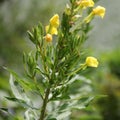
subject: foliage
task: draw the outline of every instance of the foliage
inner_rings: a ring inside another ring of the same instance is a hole
[[[120,86],[120,82],[119,71],[120,58],[119,54],[120,55],[119,49],[113,51],[108,53],[104,53],[101,58],[102,58],[103,63],[104,67],[104,70],[103,67],[100,73],[99,71],[96,78],[100,81],[98,82],[102,83],[98,86],[96,82],[96,85],[98,93],[105,94],[107,95],[107,97],[103,99],[99,99],[97,103],[99,107],[99,110],[104,120],[119,120],[120,118],[119,111],[120,113],[120,91],[119,93],[120,89],[119,90]]]
[[[11,74],[9,80],[14,97],[6,97],[8,100],[16,102],[25,108],[24,116],[21,119],[32,120],[60,120],[65,119],[70,116],[72,110],[76,109],[80,110],[82,109],[86,109],[91,102],[95,97],[95,96],[89,93],[92,91],[91,81],[84,76],[82,76],[81,71],[83,71],[88,67],[98,67],[98,62],[96,58],[89,56],[84,61],[83,52],[83,44],[88,38],[87,34],[90,29],[90,22],[96,15],[103,18],[105,12],[105,8],[101,7],[97,7],[93,9],[94,3],[92,0],[86,1],[70,0],[70,5],[67,5],[63,13],[62,18],[60,23],[59,14],[55,14],[49,21],[49,24],[45,27],[40,23],[36,26],[30,31],[28,31],[29,38],[35,47],[35,51],[28,53],[24,53],[23,57],[23,61],[26,75],[23,77],[21,77],[16,73],[9,69],[7,69]],[[75,91],[71,91],[74,83],[77,83],[81,85],[79,89],[77,87]],[[9,111],[6,109],[1,107],[1,110]],[[19,118],[15,117],[14,119],[19,119]]]
[[[111,73],[115,74],[119,79],[120,77],[120,68],[119,70],[120,62],[120,50],[118,49],[116,50],[113,51],[113,53],[112,51],[110,55],[108,55],[108,61],[107,59],[108,63],[108,64],[110,68]]]

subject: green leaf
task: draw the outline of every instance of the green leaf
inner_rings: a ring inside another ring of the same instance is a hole
[[[84,97],[78,100],[76,103],[72,104],[71,109],[80,109],[78,110],[82,109],[85,109],[91,102],[94,98],[93,96],[91,97]]]
[[[26,103],[27,102],[21,99],[19,99],[12,97],[4,97],[7,99],[11,101],[17,102],[18,103],[25,108],[30,108],[38,110],[36,109],[38,108],[33,107],[31,103],[31,105]]]
[[[16,116],[15,116],[12,114],[11,113],[8,108],[0,108],[1,111],[6,112],[6,115],[10,117],[8,118],[11,120],[22,120],[24,119],[20,119]],[[0,118],[1,118],[1,117],[0,116]]]
[[[71,113],[70,111],[62,111],[64,112],[57,111],[53,111],[52,113],[48,115],[46,120],[63,120],[67,118]]]
[[[48,118],[45,120],[58,120],[55,118]]]
[[[76,81],[85,82],[83,83],[91,84],[91,80],[86,78],[86,77],[78,75],[77,73],[75,76],[71,78],[67,84],[71,84],[75,82]]]
[[[10,86],[12,84],[11,88],[13,93],[13,94],[16,96],[14,97],[19,96],[20,100],[21,99],[25,97],[21,96],[22,95],[26,92],[24,90],[36,92],[37,94],[41,95],[42,98],[43,96],[45,87],[44,89],[43,85],[35,83],[33,85],[33,81],[29,81],[25,79],[24,80],[20,78],[17,74],[18,73],[16,73],[13,71],[7,68],[4,68],[7,70],[11,73],[9,82],[11,79],[11,83]],[[18,92],[19,88],[18,90],[15,85],[14,87],[14,81],[15,81],[15,84],[19,86],[19,87],[22,91],[21,92],[23,93],[20,93]],[[16,88],[16,89],[15,91],[14,89],[13,91],[13,87],[15,89]]]
[[[56,118],[57,118],[57,120],[65,119],[67,117],[72,113],[70,111],[66,111],[66,112],[59,113]]]
[[[63,96],[54,98],[51,100],[56,101],[66,100],[70,99],[70,96],[69,95],[65,95]]]
[[[39,115],[37,114],[36,110],[34,110],[30,108],[25,112],[24,116],[25,120],[38,120],[39,119]]]
[[[59,112],[66,110],[66,107],[67,109],[69,105],[68,101],[67,103],[65,103],[58,107],[58,111],[61,111]]]
[[[5,111],[3,112],[8,112],[8,108],[0,108],[0,110]]]
[[[39,33],[42,37],[44,33],[42,24],[41,25],[40,21],[38,25]]]
[[[55,118],[50,118],[52,119],[48,119],[51,120],[58,120]]]
[[[32,42],[35,44],[36,44],[33,34],[29,31],[27,31],[29,38],[31,41]]]
[[[19,83],[19,82],[14,79],[12,73],[10,76],[10,83],[12,91],[15,97],[16,98],[12,98],[8,100],[16,101],[23,105],[24,106],[25,105],[35,109],[35,107],[33,107],[33,103],[28,97],[25,92],[23,88]]]
[[[79,109],[79,110],[83,109],[87,109],[86,108],[91,102],[94,98],[93,96],[90,97],[85,97],[79,98],[81,97],[77,98],[71,99],[65,101],[65,103],[63,100],[63,104],[57,107],[53,113],[50,114],[54,116],[56,115],[59,116],[60,114],[64,116],[63,112],[64,114],[66,111],[66,115],[68,115],[69,117],[71,110],[75,109]]]
[[[15,97],[19,99],[23,99],[30,102],[29,98],[27,97],[24,90],[17,80],[15,78],[17,77],[14,78],[12,74],[10,74],[10,80],[9,80],[12,91]]]

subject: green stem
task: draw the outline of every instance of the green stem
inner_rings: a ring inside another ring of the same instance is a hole
[[[69,76],[73,75],[80,71],[81,70],[83,70],[87,67],[86,64],[82,64],[81,66],[69,74]]]
[[[50,87],[49,89],[48,87],[45,93],[45,97],[43,101],[43,105],[41,110],[40,119],[38,120],[44,120],[45,116],[46,108],[48,101],[50,91]]]

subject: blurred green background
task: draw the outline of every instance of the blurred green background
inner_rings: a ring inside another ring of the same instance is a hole
[[[119,13],[120,9],[119,5],[120,1],[118,0],[112,1],[114,0],[99,0],[96,5],[103,5],[106,9],[106,14],[104,19],[102,20],[97,17],[92,22],[93,29],[89,34],[89,40],[85,43],[85,47],[90,51],[87,55],[94,55],[99,59],[100,65],[98,69],[87,73],[87,77],[91,78],[93,81],[94,90],[95,94],[103,94],[108,95],[108,97],[102,98],[97,100],[93,102],[93,108],[81,112],[77,111],[72,115],[71,119],[80,120],[120,120],[120,46],[120,15]],[[10,91],[9,80],[9,74],[2,67],[7,67],[14,70],[20,72],[18,73],[23,73],[23,69],[22,56],[23,53],[35,48],[28,39],[27,30],[30,30],[34,26],[40,21],[45,25],[47,24],[49,19],[53,14],[57,13],[61,16],[64,8],[66,4],[70,0],[0,0],[0,107],[10,107],[15,105],[8,104],[10,103],[5,100],[4,96],[8,96],[12,93]],[[0,110],[0,120],[4,120],[6,117],[4,113]]]

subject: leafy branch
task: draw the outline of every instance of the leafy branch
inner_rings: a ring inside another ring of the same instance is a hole
[[[84,78],[84,83],[86,80],[86,85],[88,80],[85,77],[80,77],[79,73],[84,70],[88,67],[98,67],[98,61],[95,57],[89,56],[83,62],[83,52],[82,54],[84,41],[86,41],[88,37],[87,33],[91,30],[90,27],[90,23],[95,16],[99,16],[103,18],[105,13],[105,8],[100,6],[93,8],[94,4],[93,0],[70,0],[70,5],[67,5],[63,13],[62,18],[60,23],[59,15],[55,14],[49,21],[49,23],[45,27],[40,23],[30,31],[28,31],[29,38],[35,46],[35,51],[28,54],[24,52],[23,59],[27,79],[23,80],[15,73],[9,70],[12,75],[10,82],[12,90],[14,94],[15,98],[6,98],[12,100],[16,102],[23,103],[27,105],[27,114],[31,109],[31,115],[26,115],[32,120],[31,116],[36,119],[43,120],[49,120],[53,118],[57,120],[58,117],[62,116],[61,119],[70,114],[72,109],[76,108],[77,109],[83,109],[92,101],[94,97],[86,96],[88,97],[80,96],[80,100],[78,97],[72,98],[71,97],[72,94],[67,94],[68,91],[71,84],[78,80],[80,81]],[[34,109],[33,99],[28,98],[29,94],[27,90],[35,94],[37,93],[41,99],[42,106],[40,106],[36,109]],[[56,113],[52,115],[48,109],[48,103],[51,104],[55,102],[55,101],[59,101],[59,105],[55,107]],[[66,115],[62,112],[67,112]],[[61,114],[56,117],[54,117],[58,114]],[[32,108],[30,105],[28,104],[32,104]],[[17,95],[16,93],[17,90]]]

